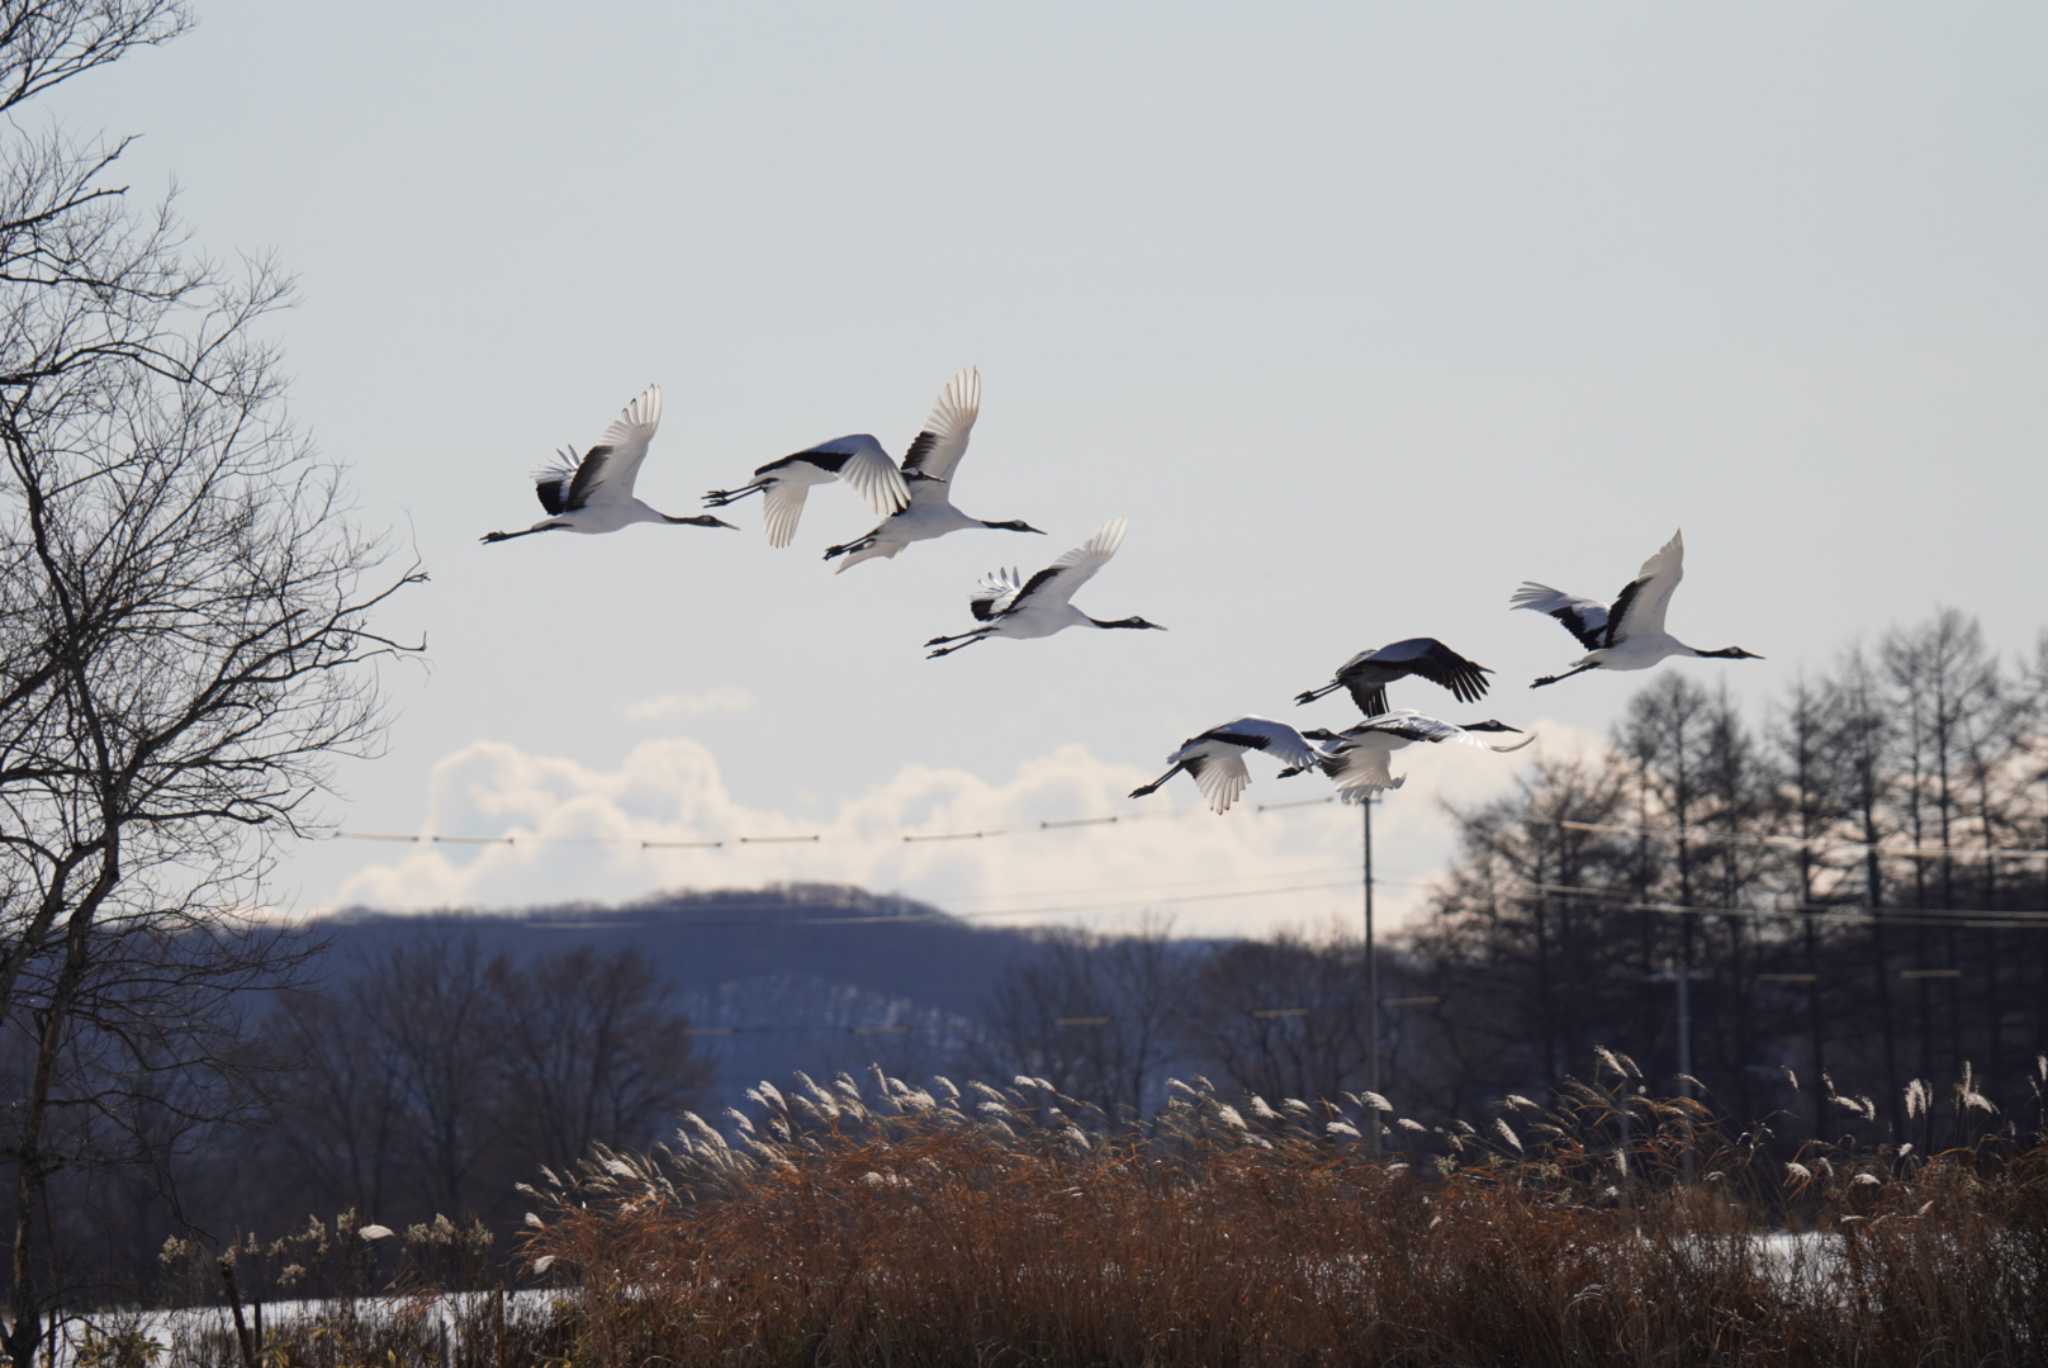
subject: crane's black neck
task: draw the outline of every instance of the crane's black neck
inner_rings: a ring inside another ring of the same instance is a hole
[[[1096,619],[1090,616],[1086,619],[1095,627],[1106,629],[1157,629],[1157,625],[1153,624],[1139,616],[1132,616],[1124,619],[1110,620]]]

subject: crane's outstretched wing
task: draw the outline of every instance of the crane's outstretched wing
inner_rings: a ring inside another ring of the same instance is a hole
[[[807,497],[809,483],[821,481],[811,471],[821,472],[824,479],[838,478],[850,484],[884,518],[909,506],[909,495],[901,473],[872,434],[852,434],[824,442],[755,468],[755,478],[776,477],[764,493],[764,523],[771,547],[784,548],[793,540]]]
[[[1483,696],[1489,687],[1488,670],[1447,647],[1438,639],[1427,637],[1402,640],[1377,649],[1359,653],[1339,669],[1338,675],[1363,715],[1370,717],[1387,712],[1386,679],[1404,674],[1425,679],[1450,691],[1460,702],[1472,702]]]
[[[585,455],[569,493],[568,507],[575,508],[594,503],[624,503],[633,496],[634,484],[660,420],[662,406],[661,387],[652,384],[631,400]]]
[[[1322,771],[1335,783],[1340,797],[1346,801],[1361,801],[1372,794],[1402,787],[1406,777],[1396,778],[1390,772],[1390,752],[1382,746],[1364,745],[1350,748],[1321,762]]]
[[[847,482],[884,518],[907,507],[911,499],[901,471],[872,434],[851,434],[820,443],[755,469],[756,478],[779,472],[796,463],[803,463]]]
[[[1472,703],[1484,696],[1489,686],[1486,676],[1490,670],[1460,655],[1435,638],[1419,638],[1396,643],[1381,650],[1383,656],[1394,653],[1391,658],[1407,665],[1410,673],[1449,690],[1458,701]]]
[[[792,543],[807,499],[808,485],[784,480],[770,485],[764,494],[764,528],[771,548],[784,548]]]
[[[1683,576],[1682,530],[1642,564],[1636,578],[1623,588],[1609,611],[1606,645],[1613,645],[1632,632],[1662,633],[1671,596]]]
[[[1314,763],[1318,753],[1298,731],[1288,725],[1256,716],[1248,716],[1204,732],[1187,740],[1168,760],[1190,772],[1215,813],[1225,813],[1251,781],[1243,756],[1247,750],[1261,750],[1273,756],[1288,768],[1303,768]]]
[[[928,478],[911,480],[913,498],[920,486],[943,490],[931,481],[948,481],[963,455],[979,410],[981,387],[978,369],[970,367],[955,373],[943,388],[924,426],[911,443],[902,462],[901,472],[904,477],[923,476]]]
[[[1286,724],[1254,715],[1250,715],[1210,730],[1194,740],[1213,740],[1245,749],[1263,751],[1288,768],[1305,767],[1315,763],[1319,752],[1298,730]]]
[[[1589,651],[1608,645],[1605,632],[1609,622],[1608,605],[1587,598],[1572,596],[1548,586],[1533,582],[1525,582],[1511,595],[1510,608],[1538,611],[1552,617],[1560,623]]]
[[[1192,776],[1214,812],[1220,815],[1226,812],[1242,794],[1251,780],[1240,751],[1227,749],[1193,756],[1185,762],[1185,767]]]
[[[1362,715],[1369,717],[1384,713],[1387,709],[1386,685],[1382,684],[1370,684],[1361,680],[1346,685],[1347,691]]]
[[[1486,732],[1473,730],[1412,710],[1403,710],[1345,730],[1344,737],[1359,737],[1372,732],[1381,732],[1402,737],[1412,742],[1453,743],[1503,754],[1513,753],[1534,742],[1535,734],[1526,734],[1521,741],[1505,745],[1496,745],[1484,739]]]
[[[1376,733],[1382,733],[1414,742],[1444,739],[1435,733],[1440,729],[1451,730],[1450,725],[1412,708],[1402,708],[1371,717],[1339,733],[1341,738],[1356,741]]]
[[[1050,566],[1035,573],[998,611],[1009,611],[1029,602],[1069,602],[1073,594],[1113,558],[1126,531],[1127,520],[1119,516],[1105,524],[1089,541],[1063,554]]]
[[[545,511],[552,517],[564,512],[567,492],[574,478],[578,463],[573,448],[565,447],[558,455],[557,463],[536,471],[534,475],[536,494]]]
[[[1450,723],[1413,709],[1402,709],[1362,723],[1341,733],[1347,737],[1362,737],[1375,732],[1396,736],[1413,743],[1432,743],[1455,742],[1474,745],[1485,745],[1478,736]]]
[[[999,569],[983,577],[970,601],[970,610],[977,620],[986,622],[998,616],[1009,608],[1024,585],[1017,569],[1013,567],[1007,570]]]

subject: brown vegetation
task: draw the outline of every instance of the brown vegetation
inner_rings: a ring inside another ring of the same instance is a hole
[[[2048,1346],[2048,1148],[1984,1117],[1964,1086],[1936,1110],[1947,1147],[1813,1143],[1790,1165],[1771,1158],[1762,1129],[1724,1137],[1698,1102],[1645,1096],[1625,1060],[1608,1055],[1599,1085],[1570,1082],[1549,1110],[1516,1096],[1487,1127],[1422,1128],[1354,1095],[1343,1105],[1222,1101],[1208,1085],[1177,1088],[1171,1105],[1144,1129],[1101,1124],[1101,1112],[1020,1077],[1012,1088],[923,1091],[886,1078],[755,1094],[761,1110],[726,1137],[700,1123],[651,1157],[599,1152],[574,1180],[551,1174],[526,1256],[576,1293],[561,1303],[575,1363],[927,1364],[2030,1363]],[[1387,1155],[1368,1157],[1364,1128],[1378,1124]]]

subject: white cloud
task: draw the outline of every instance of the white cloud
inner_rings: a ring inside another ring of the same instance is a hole
[[[622,713],[626,721],[638,723],[685,721],[713,715],[728,715],[750,712],[758,702],[750,691],[738,685],[720,685],[707,690],[691,693],[669,693],[646,698],[627,705]]]
[[[1183,934],[1261,934],[1283,927],[1353,929],[1360,913],[1358,811],[1339,805],[1257,809],[1320,795],[1309,777],[1280,783],[1255,756],[1253,788],[1230,814],[1214,816],[1184,779],[1141,803],[1123,796],[1152,775],[1067,744],[1028,761],[1007,778],[990,779],[954,769],[909,766],[816,819],[741,803],[728,790],[713,752],[692,738],[644,740],[607,769],[489,741],[465,746],[434,765],[426,834],[512,836],[510,846],[423,846],[359,867],[341,883],[335,902],[403,911],[462,906],[509,907],[573,900],[624,901],[672,889],[755,887],[780,881],[831,881],[909,895],[1002,924],[1079,921],[1108,928],[1131,925],[1147,907],[1171,914]],[[1417,909],[1455,844],[1444,802],[1471,804],[1504,792],[1531,757],[1598,747],[1599,739],[1559,724],[1538,724],[1539,745],[1509,757],[1446,745],[1395,757],[1409,783],[1375,810],[1377,909],[1390,927]],[[1117,823],[1046,830],[1040,823],[1115,816]],[[716,849],[663,849],[660,842],[719,841]],[[810,836],[817,842],[754,843],[741,839]],[[905,835],[962,834],[958,840],[905,841]]]

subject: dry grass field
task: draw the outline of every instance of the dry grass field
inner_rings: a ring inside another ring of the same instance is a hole
[[[1915,1140],[1882,1143],[1870,1098],[1834,1096],[1845,1138],[1784,1155],[1766,1129],[1727,1135],[1702,1101],[1649,1095],[1629,1058],[1602,1050],[1589,1080],[1567,1082],[1549,1107],[1511,1094],[1494,1115],[1432,1127],[1370,1093],[1326,1101],[1224,1097],[1204,1079],[1172,1085],[1170,1105],[1148,1120],[1116,1120],[1038,1080],[916,1087],[881,1074],[760,1086],[721,1129],[693,1115],[673,1144],[646,1155],[598,1150],[573,1174],[544,1172],[522,1190],[533,1208],[516,1250],[451,1220],[391,1232],[352,1216],[234,1251],[245,1282],[304,1287],[308,1301],[276,1306],[252,1357],[264,1365],[890,1365],[1130,1365],[1821,1365],[2038,1364],[2048,1352],[2048,1153],[2042,1132],[2043,1061],[2027,1117],[2002,1114],[1966,1077],[1941,1094],[1917,1082],[1908,1096]],[[222,1311],[218,1251],[173,1244],[164,1258],[174,1297],[188,1308],[72,1336],[74,1364],[241,1364],[241,1349]]]

